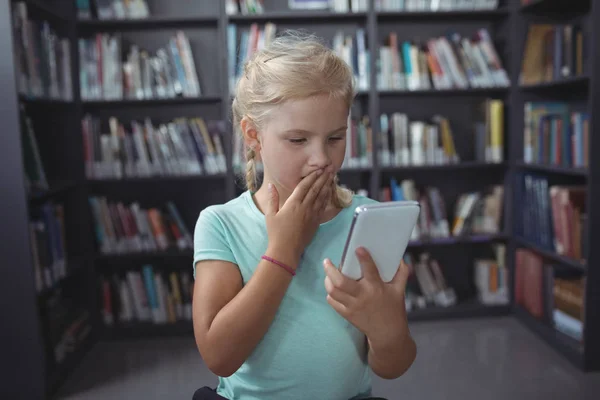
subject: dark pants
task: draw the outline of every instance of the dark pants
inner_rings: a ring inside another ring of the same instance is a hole
[[[215,390],[209,387],[205,386],[205,387],[199,389],[194,393],[193,400],[227,400],[227,399],[217,394]],[[364,400],[386,400],[385,398],[377,397],[371,397]]]

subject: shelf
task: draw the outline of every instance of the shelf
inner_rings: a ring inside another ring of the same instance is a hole
[[[55,182],[49,182],[50,189],[46,191],[36,191],[28,195],[30,205],[33,204],[38,204],[51,199],[57,196],[59,196],[72,189],[76,187],[76,183],[73,181],[59,181]]]
[[[48,22],[52,22],[64,24],[70,21],[67,17],[60,14],[53,9],[51,5],[46,4],[46,0],[23,0],[27,7],[27,11],[29,18],[34,17],[33,19],[41,18],[42,19],[48,20]]]
[[[193,336],[193,325],[191,321],[178,321],[174,323],[156,324],[149,322],[142,322],[120,323],[113,326],[104,326],[105,338],[111,340],[132,339],[153,338],[160,338],[174,336]]]
[[[543,257],[547,259],[561,264],[562,265],[571,267],[580,271],[587,271],[587,266],[578,261],[568,257],[562,256],[553,251],[545,249],[540,246],[534,244],[522,238],[516,237],[515,240],[518,245],[525,247],[537,253]]]
[[[255,22],[260,23],[282,21],[299,21],[309,23],[321,22],[328,23],[335,21],[366,20],[367,12],[345,13],[341,13],[317,11],[306,11],[302,10],[296,11],[291,11],[269,12],[262,14],[243,15],[237,14],[228,16],[229,22],[242,23],[251,23]]]
[[[141,252],[133,253],[107,254],[95,254],[94,259],[101,261],[131,261],[149,259],[154,259],[167,258],[172,259],[183,258],[190,259],[190,264],[193,257],[192,250],[185,251],[177,250],[169,250],[167,251]]]
[[[504,163],[497,163],[473,161],[464,162],[453,164],[427,165],[390,166],[381,166],[381,172],[397,172],[408,171],[412,172],[421,171],[445,171],[452,170],[483,169],[506,168],[508,164]]]
[[[556,89],[578,89],[587,88],[589,83],[589,76],[576,76],[557,80],[544,82],[533,84],[519,85],[520,88],[525,91],[538,91]]]
[[[453,21],[459,19],[467,20],[498,19],[503,18],[509,15],[508,9],[504,8],[498,8],[500,9],[478,10],[461,10],[439,11],[377,11],[377,17],[381,20],[405,20],[409,21],[420,20],[428,21],[437,20],[451,20]]]
[[[379,90],[378,93],[381,96],[403,96],[407,97],[416,96],[464,96],[485,95],[500,94],[507,93],[510,87],[487,87],[485,88],[450,89],[432,90],[401,90],[393,89]]]
[[[550,14],[559,13],[571,15],[587,13],[590,8],[590,0],[573,0],[569,1],[561,0],[531,0],[530,4],[519,7],[522,13],[533,14]]]
[[[69,100],[64,100],[60,99],[32,97],[26,95],[20,94],[19,97],[19,101],[26,103],[28,105],[32,105],[55,106],[70,106],[74,104],[74,102]]]
[[[507,305],[494,305],[490,306],[482,304],[476,301],[469,301],[450,307],[433,307],[422,309],[414,309],[408,312],[407,316],[409,321],[427,321],[447,319],[500,316],[508,315],[510,311],[510,307]]]
[[[566,167],[549,165],[537,164],[533,163],[517,162],[515,165],[517,168],[537,171],[554,174],[574,176],[587,177],[588,173],[587,168]]]
[[[83,106],[88,108],[115,107],[138,106],[153,106],[176,105],[187,104],[216,103],[221,101],[220,96],[203,96],[191,98],[187,97],[141,100],[130,99],[126,100],[86,100],[82,101]]]
[[[532,316],[529,312],[520,306],[517,305],[514,310],[517,318],[520,321],[536,334],[544,340],[554,349],[563,355],[573,363],[582,369],[583,365],[583,357],[581,347],[577,341]]]
[[[113,179],[109,178],[103,179],[90,179],[86,180],[86,184],[94,186],[115,185],[144,184],[156,184],[174,182],[188,183],[198,181],[217,180],[226,178],[227,174],[207,174],[205,175],[168,176],[140,177],[135,177],[119,179]]]
[[[38,293],[38,299],[42,300],[46,298],[57,290],[64,287],[64,285],[72,279],[86,271],[84,260],[83,258],[74,258],[67,261],[67,268],[68,270],[66,276],[62,278],[51,287],[42,289],[42,291]]]
[[[504,234],[474,234],[476,235],[441,238],[436,238],[420,240],[411,241],[408,245],[409,248],[422,247],[443,246],[457,244],[471,244],[488,243],[496,241],[508,240],[508,235]]]
[[[210,25],[217,25],[219,18],[218,16],[205,16],[191,17],[171,18],[154,17],[139,19],[103,20],[92,19],[88,20],[81,20],[77,21],[77,27],[84,31],[104,31],[127,30],[150,29],[173,28],[173,29],[196,28],[201,28]]]

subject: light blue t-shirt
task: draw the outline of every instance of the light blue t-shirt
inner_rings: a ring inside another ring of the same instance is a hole
[[[218,394],[231,400],[262,400],[307,399],[345,400],[369,397],[371,392],[371,370],[368,364],[366,338],[361,332],[343,318],[326,302],[325,277],[322,261],[328,256],[338,266],[356,206],[376,201],[363,196],[355,195],[351,206],[344,209],[333,219],[321,225],[305,252],[269,329],[250,356],[234,374],[226,378],[219,378]],[[238,265],[245,284],[249,281],[267,247],[268,240],[264,215],[256,206],[248,190],[238,197],[222,205],[212,205],[201,212],[195,228],[194,241],[194,266],[199,260],[215,259],[228,261]]]

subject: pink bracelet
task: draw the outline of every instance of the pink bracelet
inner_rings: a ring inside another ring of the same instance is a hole
[[[281,267],[287,271],[293,276],[297,275],[296,274],[295,270],[287,265],[268,256],[264,255],[261,258],[268,261],[273,263]]]

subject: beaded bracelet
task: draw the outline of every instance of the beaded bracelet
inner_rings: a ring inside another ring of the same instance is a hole
[[[295,270],[287,265],[268,256],[264,255],[261,258],[268,261],[273,263],[281,267],[287,271],[293,276],[297,275],[296,274]]]

